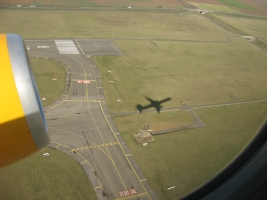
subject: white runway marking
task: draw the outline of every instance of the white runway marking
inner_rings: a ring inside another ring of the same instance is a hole
[[[60,54],[79,54],[79,52],[74,43],[72,40],[55,40],[56,45]]]
[[[51,48],[48,46],[37,46],[37,48]]]

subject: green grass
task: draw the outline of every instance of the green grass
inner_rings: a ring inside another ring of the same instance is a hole
[[[218,0],[221,2],[227,5],[227,6],[234,7],[238,8],[251,9],[255,10],[255,8],[248,5],[237,0]]]
[[[157,113],[146,113],[134,115],[122,116],[114,117],[115,124],[119,124],[120,131],[124,132],[125,133],[132,134],[138,132],[143,129],[143,125],[145,124],[149,124],[152,131],[163,130],[163,129],[174,128],[189,125],[193,123],[193,119],[192,115],[188,112],[184,111],[174,111],[170,112],[163,112],[159,114]]]
[[[10,166],[0,169],[0,199],[8,199],[17,200],[26,199],[30,200],[47,199],[88,199],[97,200],[92,187],[84,171],[78,163],[68,156],[58,151],[49,148],[45,148],[28,158],[30,159],[25,159]],[[52,155],[48,157],[42,155],[42,154],[48,152]]]
[[[190,105],[207,104],[233,101],[229,95],[237,93],[238,100],[254,100],[266,98],[267,90],[266,78],[267,74],[267,66],[266,53],[262,51],[242,38],[231,38],[232,43],[205,43],[175,42],[153,41],[156,45],[148,41],[115,41],[125,54],[125,56],[115,57],[93,57],[100,71],[108,107],[111,112],[134,111],[137,104],[145,105],[149,103],[143,96],[144,95],[155,100],[160,100],[169,97],[173,100],[164,103],[163,107],[176,107],[181,105],[180,101],[185,100]],[[118,103],[116,99],[120,99],[123,101]],[[110,79],[116,83],[109,83]]]
[[[102,11],[54,11],[22,10],[2,10],[0,15],[2,20],[0,20],[0,32],[7,33],[16,33],[22,35],[23,38],[152,38],[188,40],[225,40],[225,35],[227,32],[211,23],[206,19],[189,14],[181,16],[177,16],[176,13],[162,13],[140,12],[112,11],[108,12]]]
[[[102,1],[96,0],[89,0],[91,1],[83,0],[55,0],[51,1],[43,0],[29,0],[23,1],[23,0],[19,2],[19,4],[24,5],[28,5],[49,6],[53,6],[74,7],[93,7],[114,6],[118,7],[118,6],[122,7],[124,6],[128,7],[128,6],[149,7],[154,7],[158,6],[169,7],[174,7],[181,6],[178,2],[174,1],[169,1],[159,0],[155,1],[147,0],[126,0],[128,1],[115,0],[109,1],[111,0],[100,0]],[[12,5],[17,5],[19,1],[11,0],[1,0],[2,5],[3,4]]]
[[[42,98],[46,98],[46,100],[42,101],[43,106],[46,106],[54,102],[59,98],[62,96],[65,85],[65,69],[58,63],[57,62],[45,59],[37,58],[30,58],[31,65],[33,69],[34,74],[40,97],[42,100]],[[58,78],[57,79],[56,81],[51,80],[54,78]]]
[[[231,37],[232,43],[208,43],[153,41],[116,41],[117,45],[121,48],[126,56],[114,57],[93,57],[100,71],[108,107],[111,112],[134,111],[137,103],[145,106],[149,103],[143,96],[147,96],[155,100],[171,97],[171,101],[163,103],[163,107],[170,107],[181,106],[180,101],[185,100],[191,105],[217,103],[234,101],[229,94],[237,94],[238,100],[266,99],[267,89],[266,79],[267,73],[266,53],[262,51],[242,38]],[[251,104],[227,107],[198,109],[195,111],[205,124],[205,128],[185,130],[155,137],[156,141],[151,143],[146,147],[136,144],[131,134],[140,130],[141,126],[145,123],[164,123],[166,119],[171,121],[167,126],[172,126],[176,119],[178,123],[183,123],[186,118],[185,116],[174,117],[161,116],[161,114],[153,114],[163,118],[152,118],[151,122],[147,114],[119,117],[114,118],[119,130],[145,174],[151,184],[161,199],[174,199],[187,193],[209,180],[223,168],[226,164],[230,162],[252,137],[262,121],[266,117],[267,103]],[[167,191],[167,187],[176,186],[174,190]],[[123,101],[118,104],[117,99],[121,99]],[[108,81],[114,80],[115,84]]]
[[[233,27],[238,29],[250,35],[255,37],[266,38],[267,34],[267,21],[266,19],[244,18],[238,17],[234,17],[219,15],[215,15],[215,17],[224,22],[232,26]]]
[[[248,104],[232,106],[196,109],[195,112],[201,119],[206,124],[206,128],[192,129],[170,133],[165,135],[155,136],[155,141],[150,143],[146,147],[136,144],[131,134],[132,132],[128,130],[127,124],[134,123],[131,116],[119,118],[119,130],[142,170],[160,199],[175,199],[184,195],[209,180],[215,175],[235,157],[244,147],[254,135],[256,131],[267,114],[267,102]],[[166,190],[171,186],[175,186],[174,190]],[[114,122],[118,122],[116,118]]]

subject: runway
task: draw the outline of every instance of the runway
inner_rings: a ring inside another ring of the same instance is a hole
[[[49,130],[50,143],[49,147],[57,149],[73,157],[84,169],[93,187],[98,199],[158,199],[141,170],[137,164],[115,125],[107,108],[104,95],[99,71],[90,56],[95,55],[102,55],[123,56],[124,54],[112,40],[100,39],[59,39],[51,40],[25,40],[25,44],[30,57],[34,57],[50,59],[61,64],[66,70],[66,86],[63,96],[51,105],[45,108],[45,113]]]

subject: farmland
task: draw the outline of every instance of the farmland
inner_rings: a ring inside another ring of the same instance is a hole
[[[77,0],[73,1],[67,0],[69,1],[63,0],[22,0],[18,2],[17,0],[1,0],[0,3],[8,5],[20,4],[26,6],[30,5],[43,6],[53,6],[74,7],[82,7],[80,6],[87,7],[116,7],[120,6],[121,7],[129,6],[144,7],[156,7],[160,6],[165,7],[177,7],[181,5],[176,1],[174,0],[156,0],[152,1],[148,0],[126,0],[128,1],[115,0],[109,1],[111,0],[89,0],[91,1],[83,0]]]
[[[221,2],[231,7],[243,8],[248,9],[256,9],[246,4],[241,2],[242,1],[234,0],[218,0]]]
[[[255,37],[262,38],[266,38],[267,26],[267,20],[260,19],[254,18],[248,18],[232,17],[220,15],[215,15],[218,19],[246,33]]]
[[[207,20],[195,15],[177,15],[173,13],[128,12],[122,11],[113,12],[95,11],[90,12],[82,11],[44,11],[40,12],[35,10],[1,10],[3,20],[0,21],[1,31],[20,34],[25,38],[102,38],[151,38],[166,39],[166,34],[168,34],[168,39],[186,40],[190,39],[199,40],[207,40],[212,41],[225,40],[225,36],[226,32],[222,31],[219,27],[213,25]]]

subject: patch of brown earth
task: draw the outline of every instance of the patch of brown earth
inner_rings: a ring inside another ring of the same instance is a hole
[[[222,5],[226,5],[222,3],[217,0],[183,0],[186,2],[191,3],[189,2],[196,3],[204,3],[209,4]]]
[[[253,15],[267,16],[267,0],[240,0],[240,1],[257,9],[258,10],[246,9],[237,9],[243,13]]]

